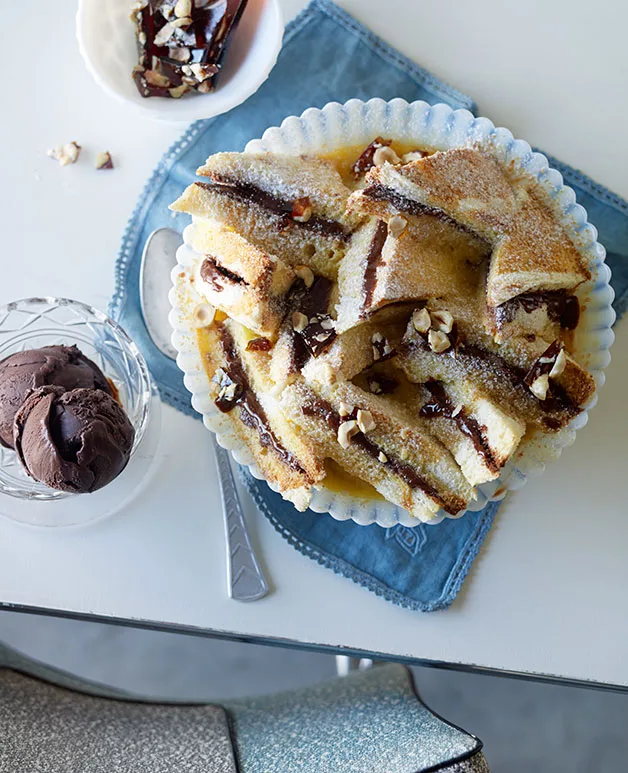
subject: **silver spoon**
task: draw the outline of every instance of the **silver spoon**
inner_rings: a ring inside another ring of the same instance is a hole
[[[241,601],[254,601],[267,595],[269,586],[251,545],[231,466],[228,452],[218,445],[212,432],[215,457],[222,498],[227,550],[227,576],[229,597]],[[176,352],[170,342],[171,330],[168,320],[169,307],[168,294],[171,285],[170,274],[176,262],[176,251],[183,241],[179,232],[169,228],[161,228],[152,232],[147,239],[143,252],[140,271],[140,300],[142,313],[149,335],[159,350],[171,359],[176,359]]]

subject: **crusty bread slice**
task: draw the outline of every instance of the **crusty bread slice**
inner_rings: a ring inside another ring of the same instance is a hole
[[[454,317],[455,328],[448,335],[449,345],[445,344],[441,351],[435,351],[429,342],[427,333],[419,332],[411,319],[394,363],[402,369],[410,381],[421,384],[435,379],[449,385],[456,384],[465,390],[465,404],[485,398],[521,423],[538,425],[546,431],[555,431],[566,425],[589,401],[596,387],[592,378],[565,350],[562,356],[564,368],[560,375],[548,377],[548,392],[541,398],[541,384],[537,385],[537,393],[532,389],[529,377],[541,362],[541,372],[550,370],[559,350],[559,346],[538,338],[533,341],[523,338],[511,338],[499,348],[487,334],[459,323]],[[548,357],[549,348],[554,346],[554,352]]]
[[[532,190],[534,184],[519,179],[511,181],[496,158],[487,152],[469,148],[459,148],[438,152],[399,167],[387,164],[371,169],[367,175],[367,185],[361,196],[389,202],[400,211],[419,213],[423,211],[444,219],[486,239],[494,247],[487,285],[488,305],[496,306],[520,294],[541,290],[573,289],[590,278],[590,273],[580,254],[538,192]]]
[[[354,234],[350,247],[340,264],[338,276],[339,296],[337,329],[341,332],[367,319],[376,311],[388,305],[439,297],[462,296],[471,291],[483,277],[477,266],[487,254],[486,243],[438,218],[426,214],[400,216],[386,203],[376,201],[371,202],[362,191],[352,195],[349,206],[358,209],[364,203],[364,211],[377,212],[381,220],[371,219]]]
[[[590,278],[590,273],[583,263],[582,257],[548,208],[533,194],[521,192],[519,196],[519,206],[508,230],[496,243],[492,254],[487,284],[487,299],[489,307],[495,307],[521,294],[546,291],[571,290]]]
[[[200,255],[194,277],[194,289],[213,305],[260,336],[274,339],[285,314],[286,296],[296,277],[293,270],[281,260],[252,245],[236,233],[216,222],[200,220],[191,228],[191,245]]]
[[[210,157],[198,171],[209,182],[196,182],[189,186],[171,208],[200,217],[219,220],[261,249],[276,256],[292,266],[306,264],[318,274],[334,279],[351,234],[363,218],[345,212],[349,189],[344,186],[339,174],[331,162],[313,156],[291,156],[266,153],[220,153]]]
[[[501,409],[486,397],[470,395],[468,390],[454,382],[445,385],[440,382],[429,382],[417,388],[416,402],[404,403],[418,415],[424,417],[428,428],[451,452],[469,483],[474,486],[496,479],[505,465],[517,448],[525,430],[525,424]]]
[[[444,446],[421,428],[420,424],[402,409],[377,396],[368,393],[348,382],[340,382],[328,387],[307,384],[300,379],[283,391],[280,399],[282,407],[291,420],[323,449],[324,453],[352,475],[371,484],[388,500],[404,508],[420,520],[431,520],[441,507],[450,514],[462,512],[476,493],[465,479],[454,459]]]
[[[231,320],[227,319],[221,322],[216,322],[199,332],[206,371],[211,383],[211,395],[234,431],[248,447],[266,479],[277,486],[283,497],[293,502],[298,509],[306,509],[309,503],[313,484],[323,479],[325,471],[322,457],[308,437],[298,433],[286,419],[270,392],[269,355],[265,352],[247,351],[246,345],[250,339],[245,328]]]

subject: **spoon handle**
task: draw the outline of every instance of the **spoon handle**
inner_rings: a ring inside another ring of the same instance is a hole
[[[230,598],[241,601],[253,601],[264,597],[269,592],[268,584],[253,550],[248,533],[228,454],[214,439],[215,456],[222,498],[226,537],[227,559],[228,591]]]

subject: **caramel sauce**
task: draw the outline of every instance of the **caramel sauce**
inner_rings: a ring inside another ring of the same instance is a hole
[[[323,483],[325,488],[335,493],[340,493],[359,498],[385,501],[384,497],[370,484],[352,476],[333,460],[327,459],[325,462],[326,476]]]
[[[343,147],[325,154],[320,154],[320,157],[331,161],[339,172],[345,184],[352,189],[356,189],[356,180],[354,176],[353,167],[356,161],[363,152],[369,143],[366,142],[362,144]],[[421,150],[427,154],[435,151],[423,146],[419,147],[416,143],[410,143],[393,140],[390,146],[400,157],[406,153],[416,150]]]

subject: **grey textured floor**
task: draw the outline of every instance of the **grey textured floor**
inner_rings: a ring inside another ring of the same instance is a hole
[[[335,675],[335,662],[331,656],[79,622],[0,612],[0,640],[31,656],[89,678],[143,694],[204,699],[233,697],[275,691],[316,682]],[[617,773],[628,770],[628,695],[538,684],[508,679],[416,668],[415,679],[424,700],[438,713],[482,738],[492,773],[565,773]]]

